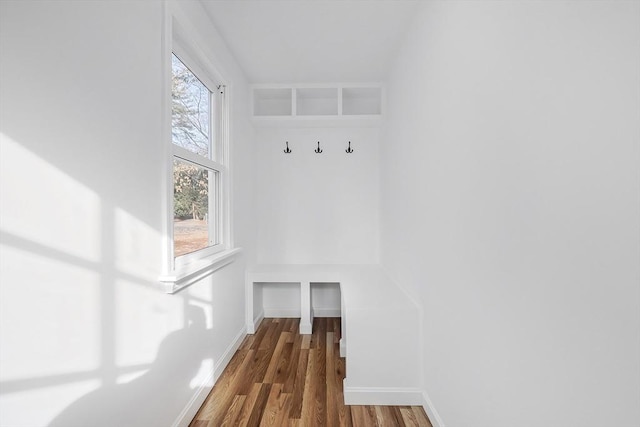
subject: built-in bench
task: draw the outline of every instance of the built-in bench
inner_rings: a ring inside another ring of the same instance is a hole
[[[378,265],[257,265],[246,272],[246,321],[248,333],[253,334],[264,316],[264,310],[254,305],[254,289],[257,284],[280,283],[298,283],[301,288],[301,311],[300,334],[312,333],[313,313],[311,302],[311,283],[339,283],[341,295],[341,332],[340,355],[346,358],[346,378],[344,382],[345,403],[356,405],[422,405],[421,380],[420,310],[413,300],[394,283]]]

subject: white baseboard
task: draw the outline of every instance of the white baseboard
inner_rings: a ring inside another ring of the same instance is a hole
[[[271,318],[301,318],[301,310],[293,308],[294,309],[288,308],[264,308],[264,317]]]
[[[214,383],[216,382],[242,343],[243,340],[246,335],[246,331],[244,327],[236,336],[231,344],[227,348],[221,357],[215,365],[214,376]]]
[[[264,317],[271,318],[301,318],[301,310],[298,308],[282,308],[264,307]],[[312,317],[341,317],[341,312],[340,308],[312,308]]]
[[[253,324],[250,324],[246,326],[247,332],[249,334],[255,334],[255,332],[265,316],[264,311],[261,311],[253,320]]]
[[[344,337],[340,339],[339,343],[340,357],[346,357],[346,341]]]
[[[172,424],[172,427],[187,427],[195,416],[199,408],[200,408],[213,387],[208,384],[215,384],[214,374],[215,370],[211,370],[202,385],[199,386],[190,400]]]
[[[240,346],[246,334],[246,328],[243,328],[236,336],[232,342],[227,348],[220,359],[215,364],[214,369],[212,369],[200,386],[196,388],[193,396],[172,424],[172,427],[187,427],[191,422],[213,387],[233,356]]]
[[[313,308],[313,316],[321,318],[326,317],[339,317],[341,316],[341,312],[340,308]]]
[[[421,404],[430,420],[433,427],[445,427],[445,425],[435,408],[427,393],[423,391],[422,396],[423,403]]]
[[[343,382],[345,405],[356,405],[407,406],[421,406],[423,402],[422,390],[416,388],[374,387],[349,387],[345,379]]]

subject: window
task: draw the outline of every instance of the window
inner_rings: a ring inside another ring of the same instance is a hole
[[[171,58],[168,73],[166,98],[168,106],[165,117],[170,124],[165,128],[167,132],[168,156],[166,164],[166,226],[165,267],[160,279],[168,292],[173,292],[194,282],[230,262],[239,249],[233,249],[230,237],[228,163],[228,124],[226,88],[204,56],[194,49],[185,49],[184,36],[178,44],[174,30],[174,41],[165,52]]]
[[[159,279],[166,292],[173,293],[201,279],[234,260],[241,248],[234,248],[232,239],[229,167],[229,95],[224,79],[210,59],[211,55],[201,48],[208,44],[182,14],[180,9],[165,3],[163,43],[163,150],[164,155],[163,182],[163,267]]]
[[[219,90],[220,86],[210,88],[191,71],[175,53],[172,56],[171,102],[171,133],[173,157],[173,255],[178,265],[183,257],[189,260],[189,255],[208,248],[214,248],[221,243],[219,228],[222,214],[219,201],[221,175],[225,172],[222,164],[216,161],[219,145],[220,114],[223,92]]]

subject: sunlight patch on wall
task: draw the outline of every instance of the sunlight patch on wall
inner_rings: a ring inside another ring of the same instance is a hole
[[[206,328],[210,331],[213,327],[213,309],[210,303],[191,299],[189,302],[189,306],[185,314],[186,326],[191,327],[195,326],[200,329]]]
[[[145,373],[149,371],[146,369],[142,369],[144,370],[141,370],[124,374],[118,376],[116,380],[116,384],[123,384],[131,382],[145,374]]]
[[[159,272],[158,267],[161,262],[161,248],[162,240],[159,232],[121,208],[115,208],[114,228],[115,244],[114,248],[116,268],[120,271],[137,277],[142,276],[141,280],[150,279],[155,280]],[[148,248],[158,248],[155,252],[150,252]],[[149,255],[158,255],[155,257],[149,257]]]
[[[202,361],[200,368],[196,376],[192,378],[189,385],[191,389],[196,389],[203,386],[213,387],[213,374],[214,364],[212,359],[208,359]]]
[[[0,158],[0,168],[2,172],[1,195],[0,204],[2,212],[2,230],[25,240],[71,255],[93,262],[98,261],[100,256],[100,199],[96,193],[26,149],[3,133],[0,133],[0,143],[2,154]],[[48,206],[45,211],[41,206]]]

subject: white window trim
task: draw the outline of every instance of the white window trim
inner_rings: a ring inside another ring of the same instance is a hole
[[[162,273],[158,279],[166,293],[174,293],[194,283],[232,262],[242,249],[235,248],[233,242],[231,210],[230,147],[229,118],[229,98],[230,86],[222,84],[225,80],[214,65],[210,63],[201,46],[191,24],[182,25],[188,21],[177,8],[172,8],[168,2],[164,2],[163,64],[162,70],[163,78],[163,130],[162,134],[163,158],[163,193],[162,197],[163,223],[162,255],[163,259]],[[219,182],[218,198],[221,205],[216,226],[218,230],[218,244],[181,256],[177,261],[174,257],[173,232],[173,162],[175,157],[199,164],[218,172]],[[216,100],[221,99],[221,103],[213,107],[221,110],[219,125],[216,128],[215,160],[204,158],[172,143],[171,134],[172,119],[171,114],[171,83],[172,73],[171,60],[174,52],[201,81],[212,91],[219,87],[225,92],[223,97],[216,96]]]

